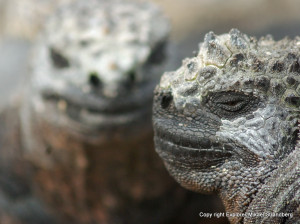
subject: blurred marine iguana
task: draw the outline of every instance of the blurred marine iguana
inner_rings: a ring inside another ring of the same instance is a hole
[[[45,31],[36,42],[32,58],[29,81],[20,99],[20,103],[6,107],[0,114],[0,222],[7,224],[16,223],[29,224],[62,223],[177,223],[180,215],[189,222],[196,223],[199,218],[194,210],[185,210],[197,197],[179,186],[169,175],[154,150],[151,122],[151,114],[153,90],[158,81],[166,62],[164,58],[169,30],[169,23],[157,7],[149,3],[137,3],[115,0],[80,0],[59,9],[45,24]]]

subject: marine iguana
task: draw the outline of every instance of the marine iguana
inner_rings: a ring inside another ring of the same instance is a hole
[[[218,193],[224,203],[230,223],[300,223],[300,208],[299,204],[300,192],[300,142],[299,138],[300,106],[300,36],[292,40],[287,38],[275,42],[270,35],[259,39],[245,35],[235,28],[228,33],[218,36],[211,32],[205,35],[204,42],[199,44],[199,51],[195,57],[185,59],[180,68],[172,72],[165,72],[155,90],[153,110],[153,119],[156,150],[163,160],[170,174],[184,187],[199,192]]]
[[[15,223],[19,220],[23,223],[177,223],[179,215],[189,203],[194,203],[194,198],[171,178],[154,150],[151,122],[151,114],[153,90],[159,79],[164,63],[164,55],[169,28],[169,24],[158,8],[149,3],[137,3],[115,0],[93,0],[87,1],[81,0],[62,8],[45,23],[45,31],[36,44],[30,71],[29,83],[22,94],[20,106],[11,106],[1,113],[1,137],[0,189],[8,198],[0,197],[5,203],[0,204],[2,221]],[[34,198],[32,207],[27,214],[24,207],[10,207],[31,197]],[[192,214],[188,210],[185,219],[193,224],[199,219],[196,213]],[[28,220],[30,213],[34,219]]]

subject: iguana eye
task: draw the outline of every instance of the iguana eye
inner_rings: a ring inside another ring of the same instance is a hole
[[[232,111],[232,112],[241,110],[247,103],[247,101],[241,100],[239,99],[235,99],[237,100],[230,100],[226,102],[217,103],[218,106],[223,109],[227,111]]]
[[[64,68],[69,67],[69,61],[56,50],[52,48],[50,50],[50,57],[54,66],[61,69]]]
[[[239,100],[234,100],[236,101],[232,100],[234,101],[230,101],[222,103],[221,104],[233,107],[239,104],[240,103],[242,102]]]
[[[230,118],[234,118],[242,114],[244,114],[252,111],[256,109],[258,104],[258,100],[255,96],[246,94],[245,93],[229,91],[230,92],[221,92],[211,93],[208,95],[207,102],[207,106],[212,112],[213,113],[221,117]]]

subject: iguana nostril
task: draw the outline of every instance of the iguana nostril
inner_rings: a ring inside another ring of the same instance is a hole
[[[92,85],[94,87],[99,87],[101,85],[101,81],[99,77],[97,72],[91,72],[89,75],[89,81],[90,85]]]
[[[133,85],[136,81],[137,75],[136,77],[136,73],[135,71],[131,71],[127,73],[127,78],[124,82],[125,86],[128,87],[132,87]]]
[[[135,82],[136,80],[136,73],[133,71],[132,71],[128,73],[128,78],[131,83]]]
[[[164,109],[166,109],[171,103],[173,99],[173,97],[171,93],[168,93],[162,97],[161,102],[161,107]]]

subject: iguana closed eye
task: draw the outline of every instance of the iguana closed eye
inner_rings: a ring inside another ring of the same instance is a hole
[[[169,171],[181,185],[198,192],[217,192],[221,197],[228,212],[245,213],[265,213],[264,216],[228,217],[232,223],[298,223],[300,210],[299,204],[300,190],[300,168],[299,164],[300,154],[299,136],[300,104],[300,38],[296,37],[293,41],[287,38],[280,41],[275,41],[269,36],[257,40],[234,29],[228,33],[218,36],[211,32],[206,35],[203,43],[199,44],[199,52],[196,57],[185,59],[181,67],[174,71],[165,73],[155,91],[153,111],[153,119],[156,149]],[[267,216],[272,212],[276,214],[287,213],[291,215],[283,217],[279,215]]]

